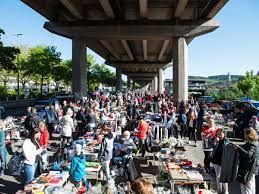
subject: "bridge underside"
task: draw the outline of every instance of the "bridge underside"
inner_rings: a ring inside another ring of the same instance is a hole
[[[152,89],[163,92],[163,70],[168,67],[173,65],[174,96],[176,100],[186,100],[188,96],[188,44],[196,37],[213,31],[220,26],[213,18],[227,2],[229,0],[127,0],[123,1],[117,0],[47,0],[43,1],[37,0],[21,0],[26,4],[49,20],[44,24],[44,28],[53,33],[72,39],[72,43],[73,81],[72,86],[73,92],[77,93],[81,95],[85,95],[87,91],[86,73],[87,69],[85,60],[86,52],[86,47],[88,47],[100,55],[106,60],[106,64],[116,68],[117,82],[117,90],[121,90],[122,85],[121,74],[128,75],[128,87],[131,87],[131,82],[135,81],[142,84],[147,84],[153,82]]]

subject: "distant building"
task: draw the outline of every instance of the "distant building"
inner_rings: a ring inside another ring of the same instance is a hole
[[[165,79],[164,82],[164,87],[167,94],[172,94],[173,92],[173,83],[172,79]]]
[[[205,80],[193,79],[189,79],[188,82],[188,90],[189,94],[198,95],[205,95],[205,91],[206,89],[205,84],[206,86],[206,82]],[[173,92],[173,81],[170,79],[165,79],[164,84],[165,90],[170,94],[174,93]]]
[[[193,80],[189,79],[188,82],[188,90],[189,94],[200,95],[205,95],[205,91],[206,89],[205,84],[206,86],[206,81],[204,80],[195,80],[197,79]]]

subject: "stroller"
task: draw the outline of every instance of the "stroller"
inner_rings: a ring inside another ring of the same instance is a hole
[[[122,144],[116,143],[114,145],[114,156],[112,160],[112,168],[116,177],[119,183],[123,177],[126,177],[126,181],[134,181],[138,176],[133,160],[133,152],[136,150],[128,149],[122,152]]]
[[[114,172],[113,174],[116,178],[116,182],[120,183],[121,181],[122,183],[122,179],[125,178],[126,183],[127,181],[134,182],[137,178],[139,176],[133,161],[133,157],[132,154],[127,154],[122,157],[122,160],[115,162],[113,159],[112,164],[112,168]]]

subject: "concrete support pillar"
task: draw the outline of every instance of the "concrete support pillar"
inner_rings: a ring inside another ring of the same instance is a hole
[[[158,82],[158,91],[161,95],[163,93],[164,89],[164,80],[163,73],[164,75],[163,69],[159,69]]]
[[[77,38],[74,38],[72,41],[72,91],[75,95],[82,96],[86,96],[87,94],[87,73],[86,54],[86,48],[85,41],[81,39]]]
[[[175,40],[174,38],[173,49],[173,88],[174,96],[175,100],[181,101],[184,100],[188,100],[188,47],[185,38],[176,38]]]
[[[155,76],[154,79],[154,91],[158,91],[158,76]]]
[[[142,88],[143,91],[147,91],[149,87],[149,84],[147,84],[143,87]]]
[[[151,90],[154,90],[155,88],[155,81],[156,80],[152,79],[151,86]]]
[[[117,68],[116,69],[116,91],[122,91],[122,74],[121,69]]]
[[[132,84],[132,89],[135,90],[135,84],[136,84],[134,80]]]
[[[127,76],[127,87],[130,91],[131,87],[131,80],[129,76]]]

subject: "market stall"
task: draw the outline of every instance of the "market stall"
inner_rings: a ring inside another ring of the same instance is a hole
[[[13,140],[17,140],[21,139],[21,133],[25,130],[23,124],[23,119],[17,119],[12,117],[8,117],[3,121],[4,126],[3,130],[4,130],[6,136],[6,140],[8,141]]]
[[[71,144],[67,144],[64,149],[58,149],[54,155],[57,156],[54,160],[53,163],[49,164],[49,172],[42,174],[30,184],[26,185],[23,191],[19,191],[16,193],[35,193],[33,194],[51,193],[55,194],[60,193],[78,193],[78,189],[74,186],[73,182],[70,177],[70,173],[71,161],[75,154],[75,145],[79,143],[82,147],[82,153],[86,159],[85,172],[86,170],[86,179],[93,179],[93,182],[98,185],[98,181],[103,179],[102,166],[98,159],[98,154],[100,147],[99,143],[96,137],[96,134],[92,132],[89,132],[84,135],[86,136],[81,137],[77,140],[73,141]],[[96,189],[95,187],[92,189]]]
[[[210,175],[206,173],[200,164],[195,164],[189,160],[184,148],[180,147],[176,144],[173,148],[162,148],[160,152],[157,155],[160,163],[159,168],[159,175],[157,178],[157,182],[162,181],[167,179],[170,184],[170,189],[173,194],[176,191],[183,194],[185,190],[188,194],[188,192],[192,192],[197,191],[200,187],[204,189],[207,188],[209,191],[210,187],[210,182],[215,179]]]

